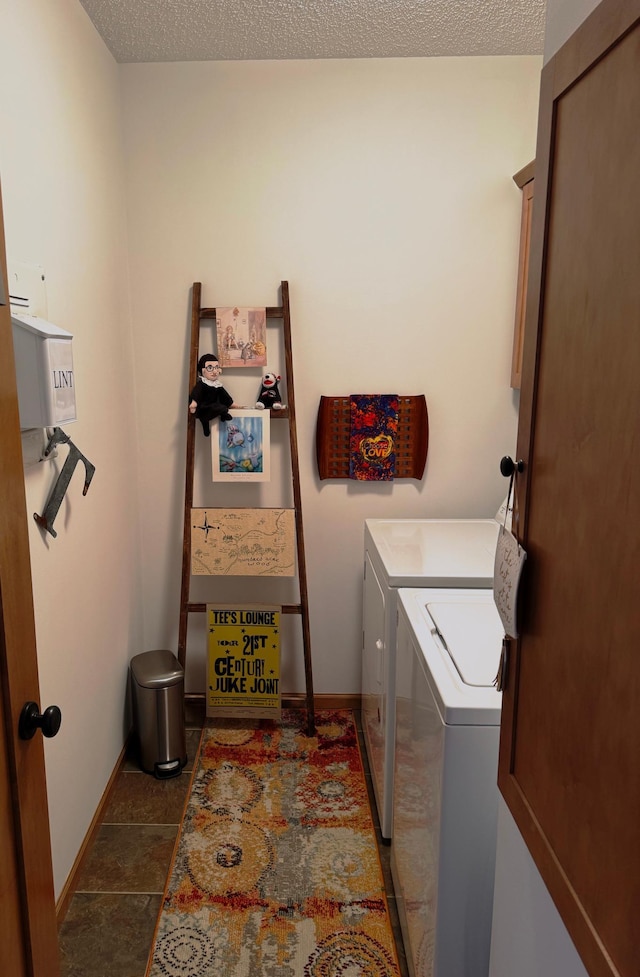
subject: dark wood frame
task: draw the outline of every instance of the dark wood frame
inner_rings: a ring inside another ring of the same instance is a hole
[[[350,475],[350,436],[351,432],[350,397],[335,397],[321,396],[318,411],[316,433],[316,460],[320,479],[348,479]],[[425,395],[398,396],[398,413],[395,451],[396,463],[394,478],[410,478],[421,480],[423,476],[428,452],[428,416]]]

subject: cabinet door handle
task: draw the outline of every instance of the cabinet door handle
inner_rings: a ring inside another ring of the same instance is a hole
[[[37,703],[30,701],[24,705],[19,718],[19,737],[24,740],[32,739],[39,727],[42,731],[43,735],[48,738],[56,736],[60,728],[62,716],[58,706],[52,705],[47,707],[41,715]]]
[[[520,459],[516,462],[509,456],[504,456],[500,462],[500,471],[503,476],[508,478],[512,476],[516,470],[520,474],[524,469],[524,461]]]

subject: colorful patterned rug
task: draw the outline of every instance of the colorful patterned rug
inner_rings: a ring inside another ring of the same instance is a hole
[[[350,711],[316,713],[317,736],[305,736],[306,717],[304,711],[284,710],[282,720],[211,720],[205,729],[147,971],[147,977],[398,977],[399,972],[354,721]]]

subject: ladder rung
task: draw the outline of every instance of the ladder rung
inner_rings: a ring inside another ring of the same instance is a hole
[[[298,614],[302,613],[302,604],[289,604],[287,605],[283,605],[279,608],[283,614]],[[191,602],[186,605],[186,609],[188,613],[196,612],[197,613],[202,613],[206,612],[207,604],[205,603],[191,603]]]
[[[280,307],[266,307],[266,314],[267,318],[283,318],[284,314],[284,309],[281,305]],[[199,315],[200,319],[216,319],[216,310],[215,306],[210,308],[201,308],[199,311]]]

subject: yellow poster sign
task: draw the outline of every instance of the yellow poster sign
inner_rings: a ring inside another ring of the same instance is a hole
[[[206,716],[240,716],[281,718],[280,678],[280,607],[268,605],[219,605],[207,604],[208,658]]]

